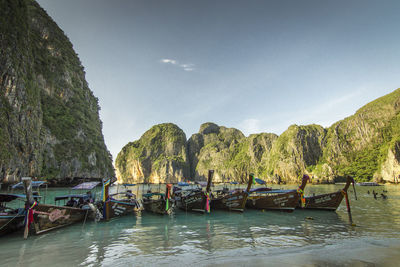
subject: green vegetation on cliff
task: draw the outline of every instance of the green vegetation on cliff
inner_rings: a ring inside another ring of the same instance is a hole
[[[0,153],[0,179],[6,178],[17,180],[23,175],[49,178],[97,177],[114,176],[111,156],[105,147],[101,123],[98,112],[99,108],[98,101],[88,87],[82,65],[70,42],[63,32],[38,4],[31,0],[1,0],[0,5],[0,65],[2,66],[0,76],[0,142],[6,149]]]

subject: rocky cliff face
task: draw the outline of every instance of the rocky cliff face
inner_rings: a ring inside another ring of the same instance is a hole
[[[227,181],[236,171],[234,167],[230,165],[232,156],[235,152],[235,150],[238,145],[245,137],[239,130],[232,128],[221,127],[213,123],[205,123],[200,126],[199,133],[193,135],[188,142],[188,147],[191,170],[191,178],[197,180],[205,180],[209,169],[219,170],[214,173],[214,181],[216,182]],[[236,176],[236,179],[243,179],[245,178]]]
[[[56,24],[36,2],[28,0],[2,0],[0,5],[0,143],[2,147],[0,153],[0,180],[7,182],[17,181],[23,176],[34,176],[45,179],[58,179],[79,177],[86,178],[97,178],[114,176],[111,156],[105,147],[102,131],[102,124],[98,115],[99,108],[97,99],[90,90],[86,81],[84,70],[68,39]]]
[[[119,182],[144,183],[154,183],[177,182],[189,177],[189,163],[186,150],[186,134],[178,127],[171,123],[167,123],[154,126],[149,130],[143,134],[139,140],[130,143],[125,146],[118,155],[116,160],[117,178]]]
[[[326,131],[322,126],[316,125],[300,126],[292,125],[283,133],[279,136],[273,146],[266,162],[268,172],[261,174],[264,176],[277,177],[284,181],[291,182],[300,182],[301,175],[306,171],[307,166],[314,165],[318,162],[323,153],[323,149],[325,145],[324,136],[325,138]]]
[[[192,135],[186,143],[188,162],[185,168],[189,170],[189,176],[181,175],[175,177],[172,169],[164,171],[162,181],[170,181],[183,179],[198,180],[205,180],[209,169],[215,169],[214,182],[225,182],[232,181],[245,182],[249,173],[255,173],[255,175],[273,183],[282,182],[298,183],[302,174],[307,173],[313,177],[315,182],[333,182],[340,179],[346,175],[352,175],[359,181],[379,180],[393,182],[400,174],[400,88],[393,92],[374,101],[364,106],[353,115],[338,122],[326,129],[319,125],[291,126],[279,136],[269,133],[253,134],[246,138],[238,129],[228,128],[211,123],[202,124],[198,133]],[[136,173],[141,173],[140,168],[143,164],[134,163],[130,165],[130,177],[135,177]],[[141,162],[148,160],[150,166],[154,161],[148,156],[142,154]],[[125,170],[127,165],[122,162],[117,166],[117,170]],[[185,142],[184,138],[180,138],[179,147],[183,151]],[[162,148],[157,153],[166,154]],[[126,180],[125,176],[121,175],[121,180]],[[183,137],[183,132],[178,135]]]

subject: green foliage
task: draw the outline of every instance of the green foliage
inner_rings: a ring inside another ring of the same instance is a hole
[[[370,181],[373,175],[378,169],[378,164],[380,157],[380,151],[379,146],[376,145],[371,148],[356,152],[347,154],[347,157],[349,161],[349,164],[338,165],[336,168],[337,174],[339,176],[343,176],[350,175],[354,177],[358,181]]]

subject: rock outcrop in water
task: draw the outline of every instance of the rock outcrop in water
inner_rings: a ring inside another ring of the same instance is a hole
[[[1,0],[0,5],[0,167],[0,182],[12,182],[18,180],[23,176],[34,176],[44,179],[61,179],[78,177],[85,178],[97,178],[114,176],[111,156],[105,146],[102,131],[102,124],[99,118],[99,108],[98,101],[89,88],[85,78],[85,72],[77,55],[74,51],[71,43],[59,27],[35,1],[27,0]]]
[[[183,155],[178,169],[187,169],[189,175],[185,177],[185,171],[181,171],[176,176],[176,168],[165,169],[161,172],[157,172],[160,181],[172,181],[184,179],[195,180],[204,180],[209,169],[215,169],[214,181],[218,182],[227,181],[245,182],[248,173],[252,172],[270,182],[283,182],[298,183],[302,174],[307,173],[314,177],[314,181],[323,183],[336,181],[348,174],[353,176],[359,181],[368,181],[372,179],[393,182],[395,176],[400,175],[400,88],[366,105],[357,111],[354,115],[338,122],[327,128],[317,125],[291,126],[279,136],[269,133],[253,134],[246,138],[238,129],[228,128],[211,123],[202,124],[198,133],[192,135],[187,142],[184,138],[184,133],[176,126],[179,139],[177,146]],[[138,156],[127,155],[125,147],[120,153],[125,159],[118,162],[117,169],[120,181],[126,181],[130,177],[147,176],[133,166],[141,166],[145,164],[136,164]],[[141,154],[140,162],[146,162],[147,166],[153,166],[159,156],[165,157],[170,154],[163,149],[158,149],[156,160],[152,158],[151,154]],[[138,140],[142,147],[146,147],[151,144]],[[187,157],[184,151],[186,145]],[[152,142],[165,142],[161,140]],[[162,137],[153,136],[157,139]]]

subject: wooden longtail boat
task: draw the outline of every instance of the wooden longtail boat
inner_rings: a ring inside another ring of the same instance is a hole
[[[206,212],[210,212],[210,201],[209,196],[212,179],[213,174],[214,170],[209,170],[207,184],[205,192],[200,188],[184,190],[178,187],[174,189],[175,202],[177,207],[185,211]]]
[[[70,225],[74,223],[81,222],[88,216],[91,211],[90,209],[84,209],[65,206],[61,206],[46,204],[39,204],[31,206],[30,210],[33,210],[33,222],[35,234],[39,234]]]
[[[362,186],[381,186],[381,185],[375,182],[359,182],[361,183],[357,183],[357,185]]]
[[[17,194],[0,194],[0,236],[17,231],[23,228],[24,224],[25,214],[25,208],[12,208],[7,205],[16,200],[20,200],[25,202],[26,196]]]
[[[343,199],[347,194],[347,190],[352,182],[354,188],[354,180],[352,177],[348,176],[346,182],[346,183],[343,189],[336,192],[318,195],[304,197],[303,204],[299,203],[300,204],[296,207],[298,208],[323,210],[334,211],[338,208],[341,203]]]
[[[35,234],[39,234],[70,225],[75,223],[84,221],[91,213],[95,211],[94,204],[90,204],[94,201],[87,195],[71,195],[58,197],[54,198],[56,202],[62,200],[71,199],[65,206],[38,203],[32,198],[31,187],[27,179],[22,181],[26,183],[25,189],[27,197],[27,201],[26,205],[27,209],[27,220],[24,237],[27,238],[32,223]],[[83,183],[71,189],[78,189],[91,190],[100,182],[90,182],[88,183]],[[69,202],[74,198],[79,200],[76,205]]]
[[[289,212],[293,212],[298,204],[299,200],[299,196],[298,192],[301,190],[304,190],[306,184],[309,177],[304,175],[302,179],[302,184],[300,185],[298,190],[274,190],[270,188],[259,188],[252,190],[248,198],[246,203],[246,207],[251,209],[270,210],[282,211]]]
[[[128,190],[124,192],[121,192],[113,194],[109,194],[109,188],[111,184],[111,180],[103,182],[103,219],[108,220],[112,218],[126,215],[130,215],[134,214],[141,209],[140,205],[136,198],[137,197]],[[124,184],[124,186],[128,186],[128,184]],[[134,185],[130,184],[132,186]]]
[[[217,194],[212,196],[211,203],[211,207],[214,209],[218,209],[243,212],[247,201],[248,193],[250,191],[254,176],[253,174],[250,174],[248,184],[246,190],[241,189],[237,189],[230,191],[222,190],[214,192]]]
[[[166,187],[166,194],[163,194],[158,192],[154,193],[150,192],[143,194],[143,206],[145,211],[163,215],[168,215],[172,213],[174,206],[174,201],[171,197],[171,194],[172,184],[167,184]]]

